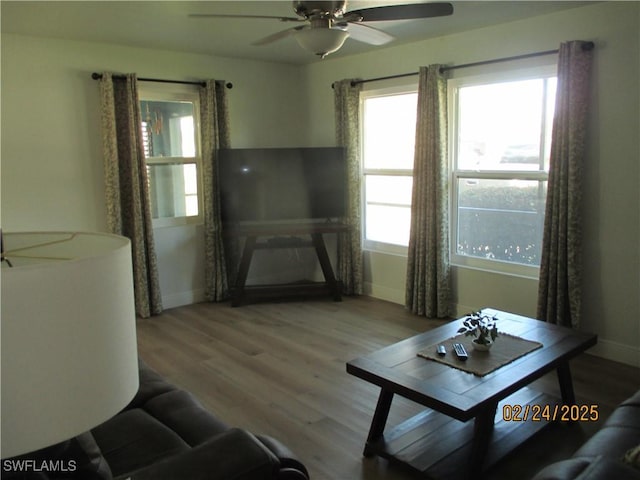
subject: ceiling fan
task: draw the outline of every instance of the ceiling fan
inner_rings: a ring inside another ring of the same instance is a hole
[[[293,9],[298,17],[289,17],[262,15],[204,14],[190,14],[189,17],[210,18],[240,18],[275,19],[284,22],[294,22],[302,24],[271,35],[252,43],[255,45],[265,45],[293,35],[303,48],[323,58],[341,48],[348,37],[373,45],[383,45],[393,40],[394,36],[364,23],[368,22],[415,19],[452,15],[454,6],[446,2],[440,2],[405,4],[397,4],[347,11],[347,1],[325,1],[293,0]]]

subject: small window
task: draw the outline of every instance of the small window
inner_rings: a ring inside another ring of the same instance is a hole
[[[201,222],[200,176],[201,167],[199,137],[198,133],[199,115],[198,93],[193,88],[184,86],[140,90],[140,104],[142,119],[142,137],[148,177],[150,201],[154,227],[169,226]]]
[[[459,265],[527,276],[537,277],[540,261],[549,165],[551,130],[554,111],[556,85],[555,68],[532,73],[513,72],[491,77],[463,78],[449,81],[452,166],[452,218],[451,239],[452,262]]]
[[[363,227],[364,245],[367,249],[393,253],[406,254],[410,231],[415,132],[416,124],[417,92],[415,86],[363,92],[361,99],[362,117],[363,187],[364,221]]]

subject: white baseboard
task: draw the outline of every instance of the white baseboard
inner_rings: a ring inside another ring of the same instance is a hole
[[[167,309],[198,303],[205,301],[205,295],[204,288],[190,291],[180,292],[162,296],[163,309]]]

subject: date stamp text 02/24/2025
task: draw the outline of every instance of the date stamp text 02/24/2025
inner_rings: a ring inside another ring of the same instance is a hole
[[[574,405],[527,404],[523,405],[517,404],[505,404],[502,408],[503,421],[524,422],[530,420],[534,422],[547,421],[576,422],[597,422],[599,419],[598,405]]]

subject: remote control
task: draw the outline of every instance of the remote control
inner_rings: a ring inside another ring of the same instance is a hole
[[[438,345],[437,348],[437,354],[441,356],[444,356],[446,353],[446,349],[444,345]]]
[[[455,352],[458,359],[463,360],[461,361],[467,360],[468,356],[468,355],[463,345],[459,343],[454,343],[453,346]]]

